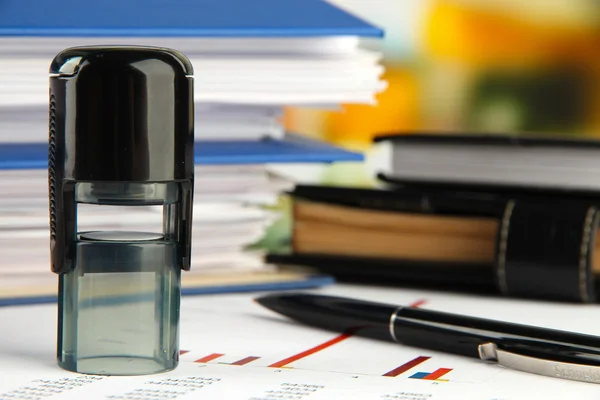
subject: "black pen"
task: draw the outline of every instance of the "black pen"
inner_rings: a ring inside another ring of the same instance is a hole
[[[352,330],[355,335],[397,342],[402,344],[491,361],[507,367],[522,371],[560,378],[600,384],[600,337],[544,328],[471,317],[423,309],[371,302],[347,298],[299,293],[295,294],[272,294],[255,299],[259,304],[285,316],[305,324],[339,332]]]

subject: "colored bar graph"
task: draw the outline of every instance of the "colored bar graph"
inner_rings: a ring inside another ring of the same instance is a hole
[[[440,368],[421,379],[428,380],[439,380],[437,379],[452,371],[452,369],[446,368]]]
[[[430,357],[422,356],[420,356],[404,364],[403,364],[396,368],[384,374],[383,376],[390,377],[396,377],[403,373],[424,362],[431,358]]]
[[[270,367],[277,368],[281,368],[291,363],[299,360],[309,356],[334,345],[352,336],[354,331],[350,331],[340,335],[330,340],[312,348],[279,361],[268,366]]]
[[[419,372],[414,374],[409,378],[416,379],[428,380],[443,381],[448,381],[446,380],[438,379],[440,378],[451,371],[452,371],[452,369],[446,368],[440,368],[431,373],[423,372]]]
[[[232,363],[230,364],[233,365],[240,366],[245,365],[260,358],[261,357],[252,356],[250,356],[239,360]]]
[[[197,363],[206,363],[216,359],[223,356],[223,354],[215,353],[208,355],[195,361]]]

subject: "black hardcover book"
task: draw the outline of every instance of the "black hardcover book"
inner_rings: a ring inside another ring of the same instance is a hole
[[[517,190],[551,190],[561,192],[575,191],[580,192],[600,192],[600,141],[591,139],[580,139],[560,137],[492,134],[421,134],[403,135],[398,134],[377,136],[374,141],[382,159],[379,175],[386,182],[430,182],[499,188],[504,187],[510,191]]]
[[[402,173],[401,161],[393,161],[394,169],[379,172],[383,187],[375,189],[310,185],[299,185],[290,194],[293,201],[293,226],[291,252],[283,254],[268,254],[267,261],[274,263],[310,266],[334,275],[341,280],[464,288],[509,296],[581,302],[597,301],[596,276],[600,274],[600,254],[595,253],[598,224],[597,208],[600,203],[600,174],[597,185],[591,178],[567,183],[569,174],[578,173],[585,163],[591,168],[600,167],[600,160],[592,162],[591,153],[600,155],[598,142],[574,141],[553,139],[501,138],[494,136],[462,137],[390,137],[377,139],[392,142],[393,148],[410,143],[429,148],[449,145],[473,149],[474,145],[487,148],[489,158],[497,161],[490,171],[475,171],[470,176],[464,168],[451,169],[455,162],[460,162],[451,149],[446,148],[446,156],[437,158],[439,163],[447,162],[445,176],[435,181],[435,174]],[[538,159],[531,161],[524,153],[512,159],[512,171],[520,171],[519,179],[513,184],[509,173],[499,173],[502,157],[489,154],[506,154],[507,148],[532,149]],[[568,150],[573,158],[568,166],[549,163],[556,150]],[[526,174],[528,161],[538,168],[537,172]],[[394,150],[394,160],[403,152]],[[558,178],[554,182],[549,177],[553,172]],[[495,174],[497,179],[486,178]]]

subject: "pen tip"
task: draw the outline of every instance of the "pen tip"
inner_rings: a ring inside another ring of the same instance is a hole
[[[259,296],[261,297],[257,297],[253,298],[253,302],[260,305],[265,306],[265,303],[268,303],[267,298],[270,296]]]
[[[288,303],[284,300],[289,297],[289,295],[281,294],[268,294],[253,298],[253,302],[254,302],[266,308],[278,312],[282,311],[280,309],[283,303]]]

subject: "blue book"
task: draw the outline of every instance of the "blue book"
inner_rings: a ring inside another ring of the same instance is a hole
[[[32,0],[1,0],[0,5],[0,36],[106,36],[217,37],[282,37],[305,36],[349,36],[380,37],[383,33],[381,29],[322,0],[146,0],[142,1],[118,0],[85,1],[77,0],[63,0],[59,2]]]
[[[326,163],[354,161],[363,161],[363,154],[339,148],[326,143],[298,136],[290,135],[287,139],[281,140],[268,138],[261,140],[234,140],[212,141],[196,141],[195,146],[195,165],[251,164],[300,163]],[[46,169],[48,165],[48,143],[5,143],[0,145],[0,170],[17,169]]]
[[[143,2],[116,0],[91,1],[67,0],[57,3],[34,0],[0,0],[0,37],[75,37],[186,37],[190,38],[236,37],[259,38],[347,36],[379,37],[384,34],[381,29],[362,19],[321,0],[147,0]],[[362,155],[336,148],[328,144],[288,137],[284,140],[268,139],[257,141],[220,141],[200,142],[196,144],[196,163],[204,165],[227,164],[332,162],[345,161],[362,161]],[[0,144],[0,169],[26,169],[47,167],[47,153],[46,144]]]
[[[323,0],[150,0],[140,1],[107,0],[97,1],[65,0],[57,3],[34,0],[0,0],[0,40],[4,37],[34,38],[39,37],[127,37],[216,38],[220,37],[261,38],[345,36],[382,37],[383,31],[370,23]],[[228,164],[332,162],[345,161],[362,161],[362,155],[336,148],[328,144],[288,137],[284,140],[268,139],[257,141],[223,141],[197,142],[196,147],[196,163],[203,165]],[[0,169],[26,169],[47,167],[47,151],[45,143],[31,144],[0,144]]]

